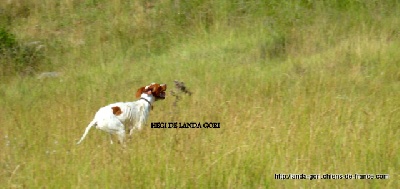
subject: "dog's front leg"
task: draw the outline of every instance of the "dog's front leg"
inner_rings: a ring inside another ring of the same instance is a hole
[[[140,131],[142,129],[141,124],[139,124],[137,125],[133,127],[132,126],[132,130],[131,128],[129,135],[130,134],[131,137],[132,135],[133,134],[135,130],[139,130]]]
[[[132,124],[133,125],[130,125],[129,130],[129,134],[131,137],[134,132],[136,125]]]

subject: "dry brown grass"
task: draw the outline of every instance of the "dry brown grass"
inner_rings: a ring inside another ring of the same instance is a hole
[[[63,76],[40,81],[33,77],[14,77],[0,84],[0,147],[0,182],[7,188],[263,188],[398,188],[399,148],[400,101],[398,93],[400,86],[398,43],[398,13],[384,15],[384,25],[368,16],[349,19],[359,13],[333,11],[320,8],[311,13],[297,13],[301,22],[288,22],[297,15],[277,5],[275,16],[270,11],[279,26],[268,28],[258,23],[266,23],[261,13],[240,17],[238,25],[231,26],[228,11],[215,13],[215,19],[208,30],[201,24],[192,27],[199,29],[185,35],[175,30],[170,17],[165,19],[166,27],[156,31],[152,14],[133,3],[114,1],[108,4],[87,5],[91,10],[77,6],[84,1],[65,1],[56,6],[52,1],[34,2],[31,17],[16,20],[13,31],[33,31],[18,33],[19,38],[38,38],[47,42],[49,59]],[[109,144],[108,135],[94,129],[81,146],[74,145],[98,108],[111,102],[135,100],[135,92],[143,83],[160,82],[173,86],[175,80],[184,81],[192,95],[181,95],[180,101],[173,106],[175,99],[171,94],[165,100],[157,102],[151,113],[148,126],[134,135],[127,148]],[[274,180],[274,174],[320,174],[390,174],[390,180]],[[220,122],[221,129],[152,129],[149,122]],[[138,35],[128,36],[130,29],[131,21],[143,28]],[[141,37],[159,36],[152,41],[133,43]],[[158,36],[157,31],[174,37],[164,42],[165,35]],[[155,46],[165,46],[163,53],[157,53]],[[347,14],[347,20],[334,19]],[[271,52],[279,52],[280,56],[270,56]],[[155,6],[151,11],[162,11]],[[293,2],[287,6],[298,6]]]

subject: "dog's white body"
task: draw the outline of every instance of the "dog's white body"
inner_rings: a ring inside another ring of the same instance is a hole
[[[146,122],[149,116],[152,105],[155,101],[157,96],[155,96],[151,92],[141,93],[145,90],[148,90],[149,86],[147,86],[141,91],[140,92],[140,99],[136,101],[132,102],[120,102],[111,104],[106,106],[99,109],[95,115],[94,119],[90,122],[85,131],[83,135],[77,144],[80,144],[86,136],[91,128],[95,126],[96,128],[104,131],[110,134],[110,135],[115,134],[117,135],[120,142],[124,143],[126,134],[125,127],[129,128],[130,134],[132,136],[134,129],[141,130],[143,126]],[[164,98],[165,93],[159,98]],[[165,89],[166,91],[166,84]]]

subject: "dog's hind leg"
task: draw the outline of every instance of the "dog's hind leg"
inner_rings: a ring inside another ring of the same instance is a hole
[[[125,145],[125,137],[126,139],[125,129],[123,129],[119,130],[116,134],[118,135],[118,139],[121,144],[124,145]]]
[[[124,144],[125,140],[125,127],[123,123],[115,116],[111,116],[109,119],[108,126],[107,124],[107,129],[110,134],[116,134],[118,137],[119,142],[122,144]]]
[[[110,137],[110,144],[113,144],[112,136],[111,132],[109,135]]]

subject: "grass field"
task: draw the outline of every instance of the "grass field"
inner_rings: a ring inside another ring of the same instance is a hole
[[[37,40],[45,47],[40,49],[43,57],[34,64],[26,65],[11,55],[3,54],[0,64],[2,70],[0,80],[0,167],[0,188],[399,188],[400,147],[400,4],[396,1],[353,1],[349,0],[327,1],[210,1],[169,1],[75,0],[53,1],[24,0],[1,3],[0,26],[8,29],[22,45]],[[133,101],[137,89],[152,82],[167,83],[169,92],[175,79],[185,82],[192,96],[183,95],[176,108],[172,95],[156,103],[145,128],[134,135],[125,148],[109,144],[109,135],[94,128],[80,146],[75,144],[99,108],[112,102]],[[356,179],[276,180],[275,174],[368,174],[388,174],[390,179]],[[150,122],[220,122],[220,129],[150,129]],[[61,72],[61,77],[38,80],[36,76],[45,71]],[[12,63],[19,62],[22,66],[17,69]]]

